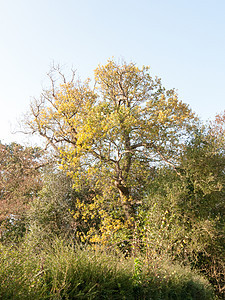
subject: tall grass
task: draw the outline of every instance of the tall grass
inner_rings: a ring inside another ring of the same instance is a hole
[[[100,249],[92,249],[87,247],[82,249],[78,246],[71,245],[61,240],[55,240],[54,243],[40,247],[34,247],[34,245],[24,243],[16,248],[0,245],[0,299],[95,299],[153,299],[157,300],[162,299],[190,299],[203,300],[214,299],[212,289],[206,280],[198,275],[192,273],[190,269],[172,265],[165,261],[164,262],[155,260],[147,261],[143,258],[126,258],[121,254],[104,251]]]

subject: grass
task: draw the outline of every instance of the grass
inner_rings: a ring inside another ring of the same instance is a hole
[[[92,249],[87,247],[82,249],[78,246],[71,245],[61,240],[57,240],[50,245],[39,247],[29,244],[24,243],[17,247],[12,247],[0,246],[0,299],[69,299],[147,299],[158,300],[162,299],[203,300],[214,299],[213,292],[210,286],[206,280],[200,276],[192,272],[190,269],[171,264],[167,261],[162,261],[155,259],[152,261],[147,261],[143,258],[126,258],[121,254],[117,254],[99,249]]]

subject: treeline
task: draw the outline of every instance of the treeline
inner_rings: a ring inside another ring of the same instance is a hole
[[[23,122],[26,131],[44,137],[46,141],[46,150],[36,147],[26,147],[13,143],[9,145],[0,144],[0,205],[1,262],[0,279],[2,283],[0,297],[10,299],[32,298],[73,299],[206,299],[223,298],[225,291],[225,217],[224,192],[225,170],[224,135],[225,114],[218,115],[212,123],[202,124],[188,106],[179,100],[175,90],[165,90],[159,78],[152,78],[147,67],[138,68],[135,64],[123,62],[119,64],[110,59],[107,64],[96,68],[93,85],[89,80],[82,82],[76,79],[75,71],[68,80],[59,68],[53,68],[49,74],[51,86],[32,102],[29,116]]]

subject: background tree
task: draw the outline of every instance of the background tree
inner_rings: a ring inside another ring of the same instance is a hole
[[[225,157],[221,147],[221,141],[214,135],[212,135],[211,128],[202,127],[187,144],[181,157],[179,171],[180,177],[170,168],[160,168],[150,184],[150,193],[143,209],[145,230],[143,238],[147,247],[146,251],[151,255],[159,255],[170,256],[173,260],[177,260],[183,263],[191,263],[192,267],[196,268],[208,276],[209,279],[215,286],[220,295],[223,295],[225,291],[224,281],[225,277],[225,263],[224,258],[225,246],[225,221],[224,199],[225,193],[225,178],[224,174],[225,166]]]
[[[24,213],[28,208],[30,203],[36,196],[42,185],[40,169],[43,164],[43,158],[41,148],[24,147],[16,143],[12,143],[8,145],[0,144],[0,167],[1,165],[0,174],[0,217],[1,231],[4,231],[5,226],[13,226],[16,230],[16,224],[18,220],[20,220]]]
[[[225,115],[225,111],[220,114],[216,115],[215,120],[210,123],[210,132],[213,137],[217,139],[218,143],[220,140],[220,147],[222,151],[225,151]]]

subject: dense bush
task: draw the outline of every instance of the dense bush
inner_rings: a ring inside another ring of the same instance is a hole
[[[29,237],[33,239],[37,238],[37,240],[51,240],[53,236],[68,237],[72,234],[73,230],[72,228],[73,218],[70,212],[73,206],[74,197],[71,179],[63,173],[58,170],[53,166],[48,166],[43,173],[43,181],[44,183],[42,188],[38,194],[38,197],[31,203],[29,211],[27,213],[27,231],[29,231]]]

